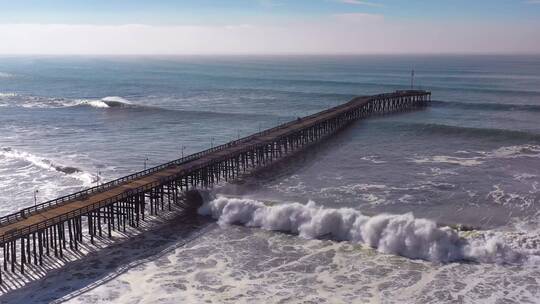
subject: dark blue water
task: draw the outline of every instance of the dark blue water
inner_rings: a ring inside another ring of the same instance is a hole
[[[0,214],[6,214],[34,203],[34,191],[39,202],[106,181],[204,149],[347,101],[353,97],[410,88],[411,69],[415,70],[414,87],[432,91],[433,102],[429,109],[361,120],[314,149],[238,183],[217,189],[221,192],[277,202],[315,202],[327,208],[350,207],[368,214],[413,212],[414,216],[432,219],[442,224],[463,224],[503,234],[508,243],[538,252],[540,183],[540,56],[381,56],[239,57],[0,57]],[[167,295],[170,302],[216,299],[212,290],[187,283],[188,295],[161,288],[181,278],[213,287],[234,299],[237,292],[253,301],[287,300],[289,290],[315,301],[332,293],[344,301],[433,302],[491,302],[502,298],[514,301],[537,301],[538,268],[512,268],[491,265],[457,264],[441,266],[366,252],[345,244],[319,243],[262,231],[222,228],[196,240],[192,248],[179,249],[92,291],[76,300],[86,302],[100,298],[118,302],[157,301],[157,294]],[[199,265],[185,274],[171,273],[170,262],[184,269]],[[42,294],[66,295],[66,290],[52,290],[43,284]],[[266,268],[260,265],[272,265],[279,260],[293,268]],[[309,269],[319,265],[328,265],[313,278]],[[141,277],[150,292],[139,290]],[[454,284],[449,294],[440,294],[450,283]],[[60,274],[49,280],[66,281]],[[74,290],[84,287],[72,281]],[[94,278],[90,268],[86,278]],[[368,276],[365,283],[358,273]]]

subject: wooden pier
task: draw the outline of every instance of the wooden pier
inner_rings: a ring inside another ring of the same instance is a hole
[[[295,152],[334,133],[353,121],[370,116],[408,110],[427,106],[431,100],[431,93],[426,91],[410,90],[355,98],[344,104],[316,113],[234,141],[91,188],[30,207],[0,218],[0,249],[4,252],[0,257],[0,284],[2,280],[2,271],[24,272],[27,264],[43,265],[43,256],[62,258],[66,250],[78,251],[83,239],[83,233],[87,234],[91,244],[95,237],[111,237],[114,230],[125,231],[126,226],[139,227],[141,221],[166,209],[171,209],[171,204],[182,204],[180,197],[183,192],[192,189],[209,187],[216,183],[233,179],[255,168],[264,166],[275,160]]]

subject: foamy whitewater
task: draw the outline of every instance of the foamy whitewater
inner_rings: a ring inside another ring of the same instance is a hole
[[[69,256],[69,249],[62,264],[46,260],[47,267],[30,271],[0,290],[0,303],[461,303],[540,303],[540,83],[540,56],[270,56],[128,57],[32,57],[0,58],[0,214],[5,215],[27,207],[188,155],[347,101],[355,96],[410,89],[410,69],[415,68],[415,87],[433,91],[433,104],[426,109],[366,119],[355,123],[319,145],[234,182],[218,185],[210,191],[214,198],[206,201],[198,216],[180,217],[173,214],[147,218],[141,230],[97,240],[101,249],[93,252],[88,239],[82,256]]]
[[[256,227],[268,230],[290,232],[309,239],[324,237],[329,237],[334,240],[365,244],[384,253],[394,254],[416,259],[422,259],[437,262],[445,262],[465,260],[472,260],[480,262],[513,263],[522,262],[526,257],[521,253],[512,249],[496,238],[490,238],[481,243],[477,240],[472,242],[460,237],[458,232],[448,227],[438,227],[434,221],[416,218],[410,213],[400,215],[382,214],[370,217],[364,215],[357,210],[346,208],[335,209],[318,206],[312,201],[306,204],[293,203],[268,206],[261,202],[249,199],[229,198],[221,196],[205,203],[199,210],[200,215],[210,215],[217,220],[220,225],[241,224],[251,227]]]
[[[115,96],[108,96],[98,100],[76,100],[72,103],[67,103],[66,106],[73,106],[84,105],[93,107],[98,108],[124,107],[133,105],[126,99],[121,97]]]
[[[23,95],[11,92],[0,93],[0,107],[20,106],[26,108],[58,108],[77,107],[84,106],[101,109],[135,107],[129,100],[118,96],[109,96],[97,99],[93,98],[83,99],[73,99],[53,97],[46,97],[27,95]]]
[[[46,170],[55,172],[59,174],[64,174],[79,180],[83,183],[83,186],[90,187],[96,182],[97,176],[92,176],[90,173],[84,172],[80,169],[75,167],[66,166],[59,164],[55,163],[48,159],[44,158],[25,152],[15,150],[8,147],[0,150],[0,160],[4,160],[4,162],[15,161],[19,161],[38,168]]]

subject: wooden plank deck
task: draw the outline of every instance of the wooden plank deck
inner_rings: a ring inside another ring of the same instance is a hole
[[[317,123],[323,121],[359,106],[363,103],[367,102],[368,98],[357,98],[355,102],[342,105],[337,107],[332,111],[307,119],[298,120],[288,126],[262,136],[255,137],[247,141],[240,144],[234,145],[229,148],[211,153],[193,161],[171,168],[164,169],[150,175],[133,180],[121,185],[116,186],[100,193],[93,194],[83,200],[76,200],[44,210],[36,214],[29,215],[25,218],[13,223],[0,227],[0,238],[5,235],[15,230],[23,229],[57,217],[63,214],[67,214],[78,209],[91,206],[101,201],[113,198],[129,190],[135,190],[146,187],[159,182],[162,178],[167,177],[175,176],[184,172],[188,172],[194,169],[214,161],[237,153],[254,145],[262,144],[273,140],[286,134],[300,130]]]
[[[70,196],[66,199],[39,209],[35,209],[28,214],[21,212],[6,216],[7,220],[0,227],[0,239],[5,241],[11,238],[31,233],[33,229],[43,229],[38,226],[45,222],[47,226],[68,220],[72,218],[79,217],[83,214],[74,211],[83,210],[88,213],[103,207],[103,203],[109,204],[119,200],[122,195],[127,192],[141,192],[159,186],[164,180],[176,178],[216,162],[227,159],[254,148],[272,143],[286,136],[293,134],[357,109],[372,101],[374,96],[356,97],[346,103],[303,118],[294,120],[277,127],[247,137],[222,146],[215,150],[211,150],[206,153],[199,153],[187,162],[166,164],[160,169],[148,174],[137,177],[128,176],[119,183],[92,193],[86,192],[81,195]],[[420,91],[404,91],[394,93],[377,95],[377,98],[397,98],[413,96],[423,96],[431,93]]]

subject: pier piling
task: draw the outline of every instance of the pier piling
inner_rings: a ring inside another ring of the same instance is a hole
[[[0,285],[6,280],[6,272],[10,271],[14,273],[19,267],[21,274],[26,271],[25,266],[33,264],[43,266],[44,255],[50,257],[52,253],[56,259],[63,259],[67,251],[78,252],[83,241],[83,232],[89,236],[90,244],[94,244],[96,238],[108,237],[112,239],[114,231],[126,232],[127,227],[140,227],[140,221],[146,221],[146,215],[154,216],[171,209],[173,204],[189,207],[180,198],[187,190],[208,188],[217,183],[232,180],[253,169],[267,165],[276,160],[300,150],[329,136],[356,120],[375,115],[379,115],[425,107],[431,102],[431,93],[426,91],[410,90],[355,98],[349,102],[303,118],[298,118],[270,129],[191,155],[91,188],[24,209],[12,214],[0,217],[0,248],[4,266],[0,268]]]

